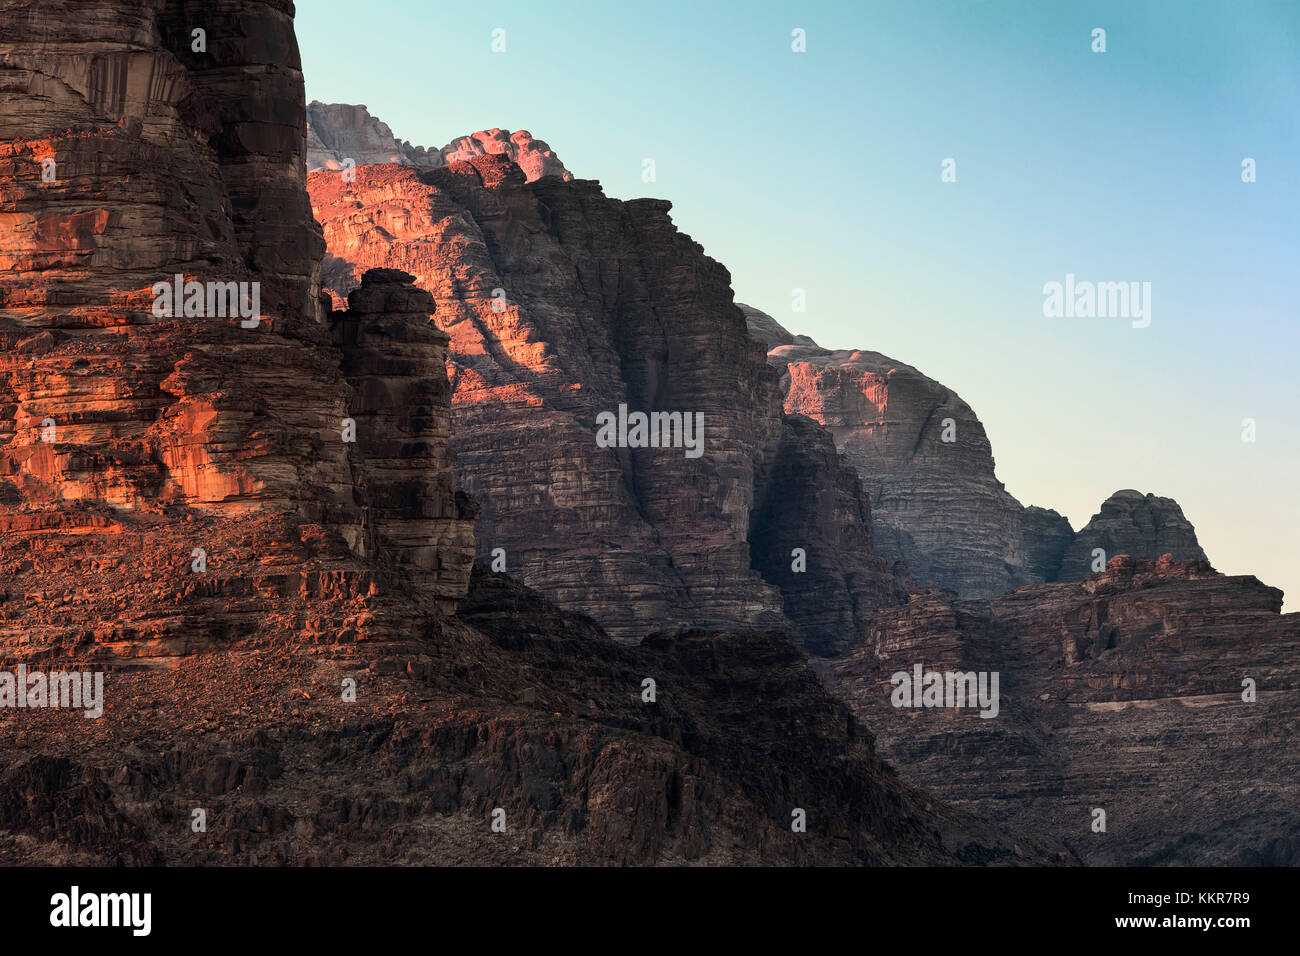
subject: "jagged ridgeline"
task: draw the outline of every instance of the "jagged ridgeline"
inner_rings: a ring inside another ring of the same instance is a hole
[[[594,184],[525,176],[506,151],[440,166],[358,167],[357,184],[387,177],[396,197],[436,195],[467,217],[453,240],[464,275],[456,296],[418,270],[359,270],[345,247],[328,261],[306,190],[307,111],[289,0],[0,0],[0,182],[0,659],[23,673],[102,673],[102,709],[18,706],[0,687],[0,863],[194,864],[487,863],[1066,863],[1073,858],[1052,842],[1008,834],[907,785],[875,755],[871,734],[821,684],[785,631],[847,638],[869,608],[902,600],[893,575],[870,552],[870,522],[854,479],[823,432],[782,417],[776,379],[731,302],[726,272],[670,226],[666,202],[613,203]],[[595,450],[595,414],[619,405],[705,414],[706,453],[696,460],[638,449]],[[470,568],[471,554],[497,548],[553,593],[633,610],[610,621],[621,635],[704,622],[719,625],[628,645],[504,576]],[[561,330],[549,346],[517,304],[532,283],[556,291],[545,328]],[[234,312],[206,314],[210,283],[256,284]],[[340,169],[316,205],[350,204],[354,224],[385,210],[337,192]],[[156,286],[202,287],[194,309],[161,306]],[[786,584],[796,545],[823,600]],[[483,519],[451,479],[457,443],[465,485],[485,494]],[[561,362],[557,343],[590,343],[584,366]],[[352,274],[344,303],[325,294],[324,275]],[[479,338],[481,359],[443,356]]]

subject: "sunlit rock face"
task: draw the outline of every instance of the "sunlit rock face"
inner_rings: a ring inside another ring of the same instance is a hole
[[[18,657],[66,654],[143,661],[173,657],[238,638],[395,646],[428,625],[432,609],[384,607],[384,568],[412,556],[366,488],[380,464],[363,460],[391,422],[344,442],[342,420],[360,414],[331,331],[319,280],[324,244],[305,191],[303,86],[289,2],[53,2],[0,4],[4,96],[0,102],[0,466],[0,649]],[[468,583],[468,520],[452,491],[446,450],[448,403],[439,347],[429,347],[423,369],[433,389],[421,399],[431,418],[415,430],[429,487],[420,496],[420,532],[446,525],[416,548],[415,565],[435,578],[430,600],[448,610]],[[365,322],[375,328],[396,322],[430,326],[428,314],[384,317],[370,304]],[[358,363],[373,376],[383,357],[370,348]],[[419,549],[449,545],[439,560]]]
[[[1089,526],[1076,535],[1066,518],[1051,509],[1022,506],[996,478],[991,444],[977,415],[955,392],[907,365],[873,351],[823,349],[807,336],[794,336],[768,315],[742,304],[751,336],[769,349],[769,361],[780,373],[786,413],[806,415],[826,427],[857,473],[870,499],[875,550],[891,561],[905,561],[917,583],[951,588],[963,597],[989,597],[1024,584],[1080,579],[1092,571],[1094,547],[1104,549],[1106,557],[1121,554],[1152,559],[1171,553],[1176,560],[1198,560],[1206,557],[1175,501],[1130,491],[1116,492]]]
[[[656,327],[650,302],[679,327],[696,269],[715,296],[725,274],[674,233],[656,203],[625,215],[587,186],[549,213],[508,159],[482,156],[445,172],[482,200],[455,207],[468,258],[448,270],[482,295],[450,311],[398,271],[357,274],[334,312],[318,294],[322,242],[304,191],[305,110],[289,3],[252,0],[0,0],[0,631],[0,668],[92,669],[104,677],[103,711],[0,707],[0,864],[848,864],[1069,862],[1067,852],[1012,837],[903,784],[875,755],[870,736],[820,684],[801,650],[781,631],[692,632],[627,647],[504,576],[470,569],[472,501],[451,484],[449,344],[483,345],[483,359],[457,358],[454,372],[472,398],[551,416],[560,456],[579,427],[563,362],[552,361],[517,312],[484,309],[503,277],[522,293],[592,284],[569,332],[601,319],[589,361],[611,375],[649,345],[624,386],[593,377],[602,399],[688,398],[713,416],[719,456],[698,474],[624,450],[591,468],[589,430],[567,485],[539,483],[528,462],[548,452],[503,432],[494,460],[520,459],[496,526],[549,548],[565,508],[531,511],[538,501],[583,502],[583,481],[595,476],[590,518],[614,529],[582,540],[602,551],[629,540],[680,561],[698,603],[721,607],[732,584],[757,618],[781,619],[779,592],[749,568],[745,535],[751,503],[781,526],[781,499],[755,462],[780,473],[802,447],[760,455],[784,442],[773,378],[733,309],[723,335],[703,333],[684,363]],[[655,485],[658,466],[688,490],[720,491],[724,505],[619,538],[619,501],[663,512],[671,495]],[[186,309],[186,283],[258,282],[252,317]],[[868,531],[842,475],[828,487],[837,513]],[[593,206],[608,258],[582,238],[581,202]],[[494,810],[507,813],[509,839],[484,839]],[[156,299],[178,273],[181,300],[155,312]],[[651,705],[641,696],[647,677],[666,689]],[[552,223],[570,236],[563,246],[543,243]],[[660,236],[612,242],[610,228]],[[791,830],[793,806],[807,814],[807,833]],[[709,356],[710,345],[735,346],[721,365]],[[629,257],[643,241],[664,260]],[[208,830],[191,827],[196,804],[207,812]],[[522,271],[481,274],[496,259]],[[491,437],[470,435],[485,459]],[[708,362],[725,378],[709,388]]]
[[[526,130],[512,131],[495,128],[459,137],[440,149],[426,149],[395,138],[390,127],[369,113],[364,105],[330,104],[313,101],[308,107],[308,130],[307,167],[310,172],[319,169],[341,170],[350,166],[387,163],[432,167],[438,167],[484,155],[502,155],[516,163],[530,181],[546,176],[556,176],[567,181],[574,178],[546,143],[535,139]]]
[[[619,638],[638,639],[651,629],[692,627],[790,627],[814,652],[828,652],[849,638],[871,608],[900,601],[906,578],[871,553],[870,513],[855,479],[820,428],[783,417],[777,381],[732,301],[729,273],[672,225],[666,201],[612,201],[590,180],[528,179],[506,156],[483,156],[435,170],[391,164],[359,167],[353,176],[323,169],[309,174],[308,186],[329,247],[324,272],[326,287],[341,300],[369,267],[402,268],[436,299],[435,320],[450,337],[449,370],[453,391],[452,444],[458,455],[458,478],[483,507],[477,528],[477,553],[563,605],[588,613]],[[601,414],[618,415],[621,406],[632,412],[704,416],[703,448],[601,446],[597,424]]]

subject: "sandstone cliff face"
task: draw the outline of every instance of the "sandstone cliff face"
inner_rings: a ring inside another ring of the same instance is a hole
[[[356,275],[346,309],[330,314],[319,292],[321,241],[304,194],[305,111],[288,0],[0,2],[0,411],[0,661],[60,670],[105,670],[103,717],[87,721],[80,710],[0,707],[0,863],[746,863],[1063,862],[1067,854],[1006,836],[905,786],[874,756],[869,736],[823,691],[801,652],[781,633],[687,633],[628,649],[514,583],[480,574],[467,596],[470,500],[451,491],[446,335],[428,322],[436,303],[397,272]],[[689,302],[712,301],[725,274],[672,232],[660,203],[618,208],[589,186],[559,199],[496,156],[446,170],[453,192],[467,176],[481,205],[456,203],[468,256],[540,271],[540,283],[590,283],[588,311],[554,321],[606,323],[590,361],[618,376],[629,402],[689,396],[713,416],[717,454],[703,473],[622,449],[594,470],[608,469],[608,522],[672,559],[698,605],[753,601],[751,619],[782,621],[780,592],[749,567],[750,509],[781,515],[769,470],[828,449],[785,431],[772,377],[734,310],[723,329],[732,363],[712,382],[704,332],[681,361],[649,303],[680,331]],[[586,398],[542,408],[542,388],[512,372],[549,358],[520,317],[464,306],[438,319],[484,354],[453,369],[475,390],[563,423]],[[259,282],[258,318],[153,312],[153,284],[178,273],[186,280]],[[536,501],[585,502],[586,461],[576,463],[568,487],[523,473],[495,517],[504,534],[551,543],[510,520],[559,519],[564,508],[532,510]],[[664,262],[588,247],[576,267],[551,232],[583,235],[585,203]],[[723,503],[672,526],[629,519],[670,509],[662,479]],[[507,428],[501,455],[563,455],[565,444],[511,442]],[[852,522],[851,474],[837,473],[827,492]],[[458,264],[449,276],[491,296],[483,274]],[[570,394],[561,363],[537,375]],[[489,813],[507,810],[508,837],[491,834]],[[531,237],[552,259],[513,258]],[[189,830],[194,807],[209,811],[207,833]],[[793,809],[807,811],[807,834],[790,831]],[[641,700],[645,677],[660,683],[654,704]],[[206,51],[192,49],[192,29],[205,30]]]
[[[502,155],[431,170],[390,165],[360,167],[352,183],[333,171],[312,172],[307,182],[330,249],[324,280],[336,297],[348,293],[364,268],[403,268],[436,298],[436,322],[450,335],[453,429],[459,479],[480,503],[477,553],[563,605],[590,614],[616,637],[639,640],[648,627],[791,627],[809,649],[826,653],[851,637],[851,627],[880,602],[897,603],[903,586],[885,562],[872,555],[869,516],[852,474],[816,429],[782,418],[777,382],[732,302],[728,273],[671,225],[665,201],[610,201],[594,182],[532,181]],[[598,415],[626,410],[704,415],[704,447],[698,458],[678,448],[601,447],[596,440]],[[795,501],[833,508],[821,517],[795,512]],[[808,555],[806,570],[794,571],[796,547]]]
[[[535,139],[526,131],[512,132],[495,128],[460,137],[440,149],[426,149],[395,138],[390,127],[369,114],[365,106],[312,102],[308,107],[307,169],[342,169],[349,158],[356,165],[392,163],[402,165],[438,167],[484,155],[503,155],[520,166],[529,182],[545,176],[557,176],[567,181],[574,178],[546,143]]]
[[[611,642],[589,619],[565,614],[506,578],[477,572],[460,616],[416,636],[406,668],[354,670],[333,662],[251,645],[178,659],[173,668],[111,671],[106,687],[108,710],[97,722],[63,710],[0,714],[0,864],[338,865],[881,864],[1060,864],[1074,858],[1034,840],[1013,840],[967,813],[943,806],[903,783],[873,753],[870,735],[824,689],[785,634],[690,633],[632,648]],[[191,832],[191,807],[207,810],[208,832]],[[356,702],[340,703],[340,682],[356,680]],[[797,808],[806,814],[807,833],[794,833],[789,825]],[[641,700],[646,677],[659,684],[655,703]],[[506,833],[492,833],[493,811],[504,810]]]
[[[1224,577],[1202,562],[1149,561],[1121,556],[1086,581],[1022,587],[990,601],[962,601],[941,588],[917,592],[905,609],[879,611],[860,647],[822,669],[825,681],[875,730],[882,751],[911,781],[1017,830],[1063,841],[1090,864],[1295,864],[1300,856],[1300,754],[1293,743],[1300,720],[1300,614],[1280,615],[1281,592],[1250,577]],[[991,719],[961,707],[894,708],[891,677],[919,664],[926,670],[1000,673],[1001,710]],[[1105,810],[1105,833],[1092,830],[1096,809]]]
[[[1086,529],[1075,534],[1067,519],[1053,510],[1022,506],[996,478],[990,442],[975,413],[954,392],[911,367],[872,351],[825,350],[806,336],[793,336],[770,316],[743,305],[751,337],[769,349],[769,362],[780,371],[786,413],[808,416],[825,426],[859,475],[870,498],[875,551],[892,561],[905,561],[917,582],[954,589],[962,597],[988,597],[1025,584],[1081,579],[1091,571],[1093,548],[1104,547],[1107,556],[1123,554],[1154,559],[1168,553],[1178,560],[1204,559],[1192,528],[1173,500],[1129,491],[1116,492]]]
[[[383,503],[366,499],[366,481],[383,493],[380,458],[365,464],[340,432],[354,397],[326,323],[319,281],[323,243],[304,191],[302,83],[288,2],[216,2],[198,14],[191,4],[140,0],[126,4],[0,5],[6,90],[0,123],[8,138],[0,149],[0,344],[0,521],[7,535],[0,557],[0,647],[10,659],[72,653],[92,659],[174,657],[233,638],[243,617],[262,615],[263,637],[307,633],[309,642],[400,644],[428,622],[430,611],[386,606],[360,612],[376,585],[377,561],[407,562]],[[424,519],[448,521],[451,540],[435,587],[446,610],[468,583],[468,523],[458,518],[445,457],[446,390],[441,420],[420,436],[445,447],[406,469],[408,479],[425,482]],[[160,306],[158,282],[167,288],[177,274],[199,294]],[[235,301],[213,299],[206,286],[227,281],[246,285]],[[404,426],[389,419],[361,439],[369,450]],[[369,372],[402,357],[370,355]],[[62,34],[46,27],[60,17],[69,23]],[[388,322],[369,305],[368,324]],[[395,553],[376,553],[377,539]]]
[[[996,478],[991,448],[983,427],[969,406],[950,390],[910,367],[873,351],[826,351],[804,336],[797,340],[756,310],[748,310],[752,333],[760,341],[775,341],[768,358],[780,372],[786,413],[805,415],[824,426],[858,474],[870,499],[876,551],[892,561],[905,561],[917,582],[941,584],[973,597],[996,594],[1022,583],[1047,580],[1053,570],[1033,565],[1036,545],[1026,554],[1024,510]],[[1069,528],[1067,520],[1053,512],[1040,512],[1036,521],[1050,535]]]

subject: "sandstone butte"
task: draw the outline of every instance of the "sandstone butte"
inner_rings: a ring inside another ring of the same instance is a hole
[[[456,475],[482,508],[475,541],[479,559],[503,552],[507,574],[630,643],[648,628],[785,627],[811,653],[826,682],[874,731],[903,774],[957,803],[1044,839],[1062,841],[1088,863],[1286,863],[1300,854],[1295,778],[1295,654],[1300,615],[1280,615],[1281,595],[1249,576],[1227,577],[1211,571],[1190,524],[1172,499],[1118,491],[1078,533],[1054,510],[1021,506],[995,477],[991,446],[976,415],[952,390],[877,352],[830,352],[733,299],[727,271],[671,225],[665,201],[608,199],[593,181],[530,177],[500,156],[428,170],[390,163],[309,174],[308,188],[328,246],[322,282],[340,300],[373,268],[401,268],[436,299],[435,321],[448,335]],[[890,675],[918,665],[1002,670],[1004,711],[991,721],[971,711],[899,711],[890,706]],[[596,415],[625,403],[635,409],[705,411],[709,451],[697,464],[658,449],[602,449],[592,440]],[[809,572],[791,573],[793,547],[807,549]],[[1110,807],[1109,828],[1094,834],[1092,810]],[[1109,558],[1108,571],[1091,575],[1097,547]],[[942,422],[955,421],[957,442],[942,442]],[[1262,691],[1243,700],[1247,677]]]
[[[460,262],[461,304],[445,307],[446,289],[391,268],[366,269],[335,304],[322,280],[352,267],[325,254],[306,190],[307,110],[289,0],[214,0],[203,7],[206,50],[193,51],[194,5],[180,0],[0,0],[0,663],[56,670],[106,669],[104,716],[59,709],[0,709],[0,861],[7,863],[859,863],[1073,863],[1059,843],[1008,833],[905,784],[875,753],[872,735],[825,688],[782,626],[854,637],[868,606],[901,607],[895,575],[870,552],[870,521],[854,477],[817,425],[781,416],[777,381],[731,302],[725,271],[670,227],[665,203],[612,204],[592,184],[526,176],[503,154],[437,167],[362,167],[397,198],[435,190],[475,216],[437,242],[418,241],[428,258]],[[620,396],[638,404],[690,402],[711,417],[709,467],[690,472],[677,455],[589,457],[576,423]],[[469,562],[481,542],[508,544],[510,559],[580,606],[586,588],[644,614],[640,644],[612,640],[596,622]],[[151,286],[179,272],[190,282],[258,281],[262,320],[250,330],[231,317],[154,316]],[[515,299],[501,315],[482,308],[495,259],[510,278],[582,300],[583,310],[546,316],[566,337],[542,340]],[[473,489],[509,490],[483,507],[456,489],[450,433],[464,425],[461,453],[472,462],[494,440],[501,474],[466,480]],[[788,527],[812,545],[806,581],[825,595],[816,604],[772,574]],[[593,347],[576,373],[555,350],[590,340]],[[556,520],[545,539],[511,524]],[[492,809],[506,810],[507,834],[489,832]],[[207,831],[190,830],[193,807],[207,809]],[[791,832],[793,809],[806,810],[807,833]],[[640,697],[647,676],[660,688],[654,704]]]

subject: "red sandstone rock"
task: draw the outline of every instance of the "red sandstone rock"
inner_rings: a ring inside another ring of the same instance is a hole
[[[144,864],[1063,862],[1066,853],[1021,842],[901,784],[782,633],[690,633],[626,648],[527,590],[481,573],[467,595],[470,501],[452,492],[444,334],[428,322],[434,303],[400,274],[378,273],[349,286],[349,310],[329,316],[319,283],[321,242],[303,191],[305,114],[289,0],[48,0],[39,4],[0,0],[0,54],[6,82],[0,160],[0,664],[106,669],[104,716],[86,721],[80,711],[0,708],[0,863]],[[591,364],[610,372],[639,353],[641,365],[590,400],[531,334],[526,311],[499,315],[470,306],[436,317],[454,336],[495,350],[452,369],[470,392],[562,425],[620,393],[636,400],[689,396],[716,417],[718,451],[708,470],[612,454],[590,471],[581,455],[564,482],[538,484],[525,456],[562,458],[565,447],[523,441],[533,422],[521,414],[494,451],[520,473],[493,520],[561,520],[570,504],[590,520],[610,501],[632,501],[658,516],[619,540],[590,536],[585,545],[644,544],[678,569],[696,607],[782,623],[779,592],[750,570],[745,532],[755,503],[777,516],[783,506],[768,471],[829,446],[785,449],[774,380],[733,308],[690,342],[673,338],[695,311],[668,307],[694,287],[678,270],[700,270],[699,303],[729,303],[724,272],[673,231],[659,203],[621,207],[550,177],[526,187],[519,169],[498,156],[442,171],[475,214],[450,231],[479,262],[494,254],[520,295],[591,282],[588,313],[551,318],[576,334],[595,320]],[[263,321],[153,313],[152,284],[173,277],[260,282]],[[850,526],[835,534],[870,534],[842,471],[827,487]],[[626,245],[583,242],[580,202],[591,203],[604,228],[632,229]],[[530,232],[544,254],[579,253],[580,264],[526,259]],[[693,490],[698,514],[673,513],[673,483]],[[209,50],[193,54],[188,37],[201,14]],[[489,812],[507,809],[508,836],[489,833]],[[209,809],[209,832],[190,831],[189,809]],[[635,253],[644,247],[673,263],[658,273]],[[488,279],[467,260],[447,281]],[[646,676],[663,688],[652,707],[639,696]],[[672,335],[655,326],[652,302],[677,323]],[[792,808],[807,810],[808,833],[791,833]],[[573,583],[600,565],[569,560]],[[724,345],[724,380],[705,351]],[[42,182],[42,159],[53,154],[58,178]],[[357,424],[357,442],[343,441],[343,418]],[[632,511],[608,509],[615,531]],[[355,680],[355,703],[339,692]]]
[[[1154,559],[1169,551],[1180,561],[1205,558],[1192,529],[1173,500],[1129,491],[1116,492],[1089,526],[1076,535],[1063,515],[1047,509],[1021,506],[996,477],[991,445],[974,411],[954,392],[911,367],[873,351],[823,349],[807,336],[794,336],[767,314],[742,304],[751,336],[769,349],[769,360],[780,372],[786,413],[805,415],[825,426],[859,475],[870,498],[875,549],[890,560],[906,562],[913,577],[922,584],[952,588],[964,597],[989,597],[1023,584],[1079,579],[1090,572],[1093,549]]]

